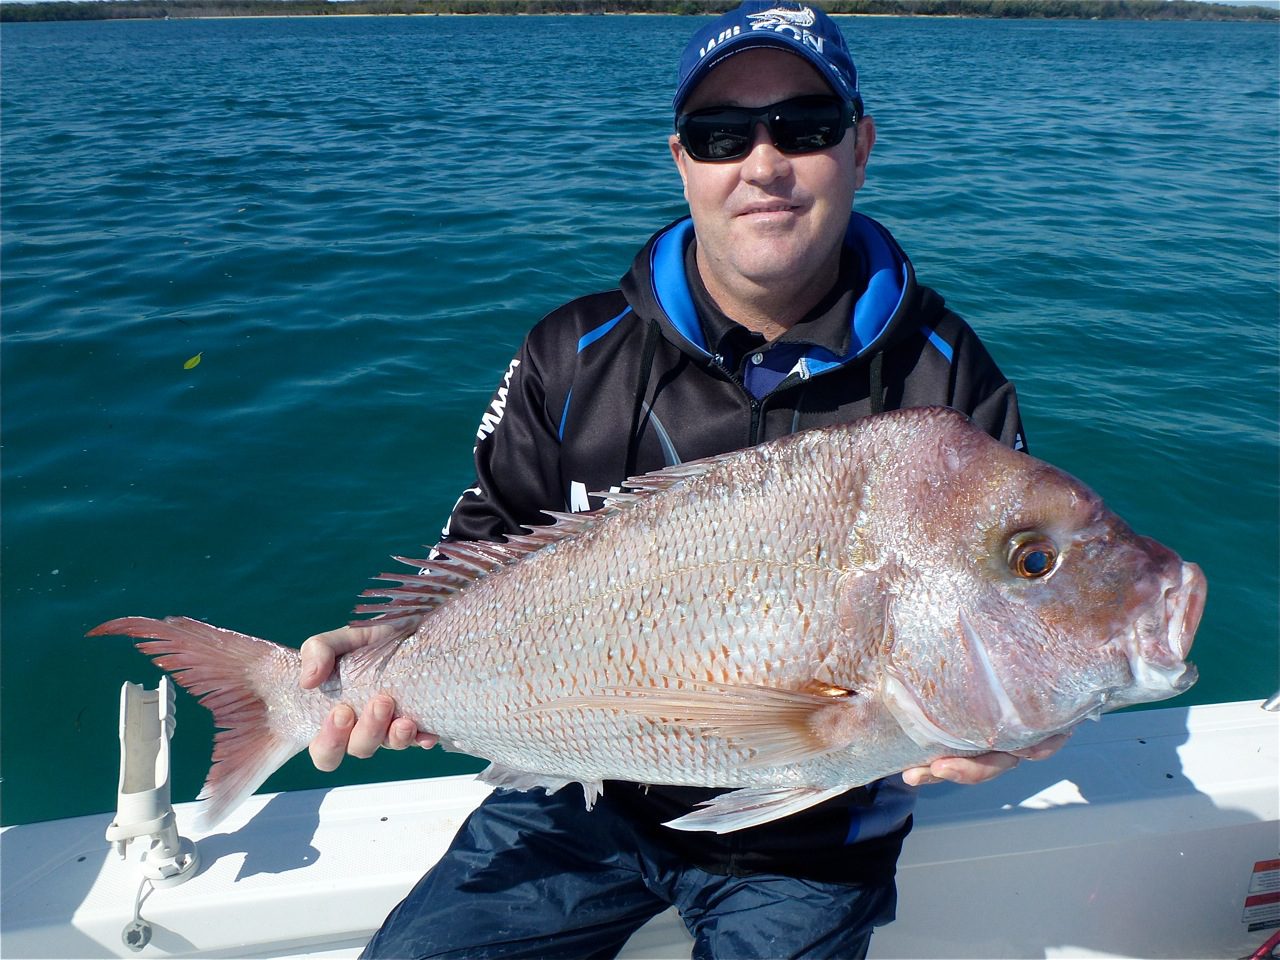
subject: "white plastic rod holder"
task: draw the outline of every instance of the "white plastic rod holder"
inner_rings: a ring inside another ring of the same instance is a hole
[[[139,862],[144,876],[156,887],[174,886],[192,877],[198,868],[198,855],[193,841],[179,836],[170,797],[170,740],[175,727],[175,698],[173,685],[167,677],[162,677],[157,690],[147,690],[141,685],[127,682],[122,685],[119,730],[121,756],[117,815],[106,831],[106,839],[113,844],[122,859],[126,857],[128,845],[132,840],[146,838],[150,841]]]

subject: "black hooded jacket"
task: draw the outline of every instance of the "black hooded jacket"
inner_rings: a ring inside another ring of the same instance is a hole
[[[686,218],[664,228],[642,248],[617,290],[577,298],[536,324],[511,362],[479,426],[475,450],[477,481],[460,497],[442,533],[447,540],[498,540],[525,527],[548,522],[542,510],[587,510],[601,505],[590,494],[622,485],[628,476],[741,448],[804,429],[866,416],[885,409],[942,404],[964,412],[991,435],[1016,448],[1025,447],[1014,387],[1005,379],[973,331],[934,291],[916,283],[913,268],[886,228],[854,212],[846,237],[841,275],[849,290],[837,292],[835,329],[829,308],[824,335],[805,336],[803,323],[772,344],[748,345],[749,356],[730,357],[721,349],[726,337],[708,345],[707,297],[696,277],[690,284],[692,222]],[[783,820],[724,836],[670,831],[659,827],[714,791],[609,783],[605,795],[629,811],[638,827],[672,844],[691,862],[720,873],[776,872],[822,880],[865,881],[890,877],[909,824],[914,792],[892,777]]]

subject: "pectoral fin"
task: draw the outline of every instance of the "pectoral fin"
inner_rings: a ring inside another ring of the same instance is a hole
[[[656,723],[673,724],[730,741],[753,754],[746,765],[753,767],[795,764],[839,749],[853,741],[864,721],[865,703],[850,690],[813,681],[802,691],[757,685],[740,685],[664,678],[672,685],[665,687],[611,687],[596,695],[564,698],[538,705],[521,712],[578,709],[603,709],[644,718]]]
[[[669,828],[686,831],[707,831],[722,834],[764,824],[804,810],[848,791],[852,787],[841,786],[832,788],[744,788],[726,793],[702,804],[695,811],[663,824]]]

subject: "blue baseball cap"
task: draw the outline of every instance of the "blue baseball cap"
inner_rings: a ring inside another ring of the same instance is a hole
[[[677,116],[692,92],[714,67],[729,57],[749,49],[768,48],[782,49],[802,57],[819,71],[837,95],[858,106],[862,103],[857,84],[857,71],[839,27],[820,9],[806,4],[749,0],[739,7],[722,15],[696,32],[683,52],[679,67],[679,80],[673,103]]]

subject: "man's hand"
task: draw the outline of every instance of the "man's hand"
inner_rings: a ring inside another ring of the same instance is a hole
[[[1069,732],[1053,736],[1030,747],[1009,753],[993,752],[965,758],[957,757],[943,757],[926,766],[911,767],[902,772],[903,779],[910,787],[949,781],[961,784],[975,784],[988,781],[1017,766],[1022,759],[1042,760],[1057,752],[1071,736]]]
[[[369,757],[381,746],[400,750],[414,744],[427,748],[434,746],[438,739],[435,735],[419,731],[412,719],[395,716],[395,700],[385,692],[370,699],[358,718],[352,708],[345,703],[334,706],[320,731],[309,745],[309,752],[316,769],[328,772],[336,769],[346,754],[363,758]],[[391,637],[396,628],[375,626],[356,628],[348,626],[309,637],[301,646],[302,666],[300,686],[305,689],[319,687],[332,673],[338,656]]]

